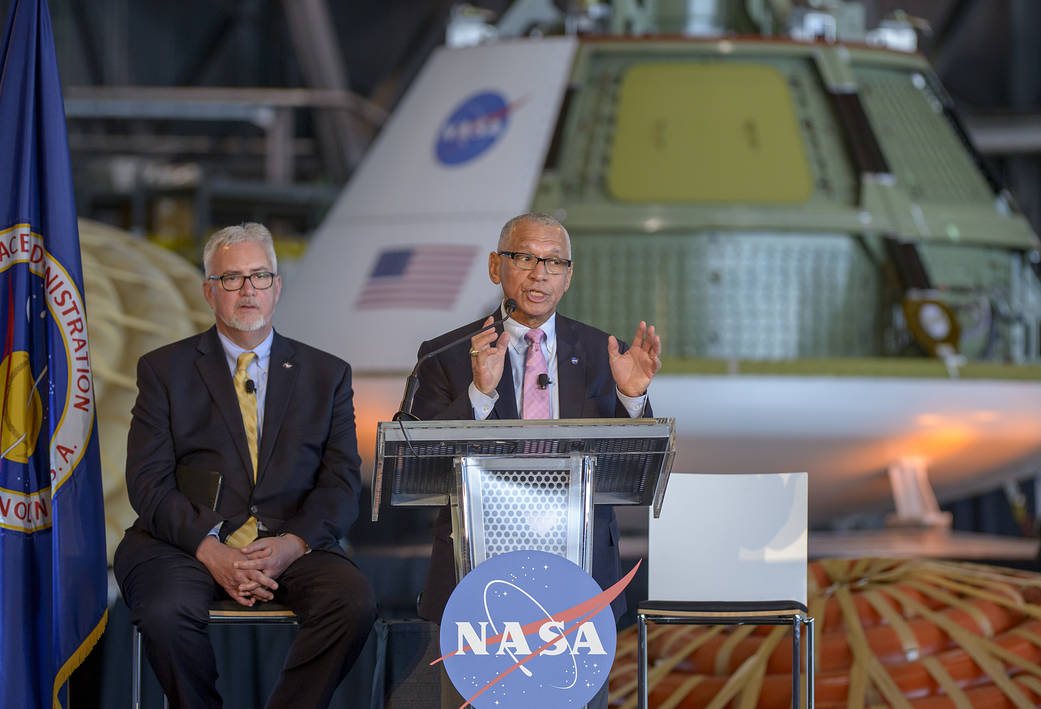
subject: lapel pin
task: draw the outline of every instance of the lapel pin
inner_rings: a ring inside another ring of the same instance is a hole
[[[570,364],[574,365],[578,365],[579,361],[579,359],[578,358],[574,356],[570,358]]]
[[[286,369],[291,369],[294,365],[290,362],[286,361],[282,363],[282,367]]]

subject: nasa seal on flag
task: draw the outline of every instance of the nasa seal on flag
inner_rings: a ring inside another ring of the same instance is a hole
[[[64,266],[45,249],[42,237],[32,232],[29,224],[18,224],[0,232],[0,287],[6,295],[7,308],[3,318],[3,352],[0,361],[0,477],[0,527],[30,533],[51,527],[51,496],[72,474],[85,452],[93,428],[94,402],[83,296]],[[41,430],[51,431],[49,438],[40,439]]]

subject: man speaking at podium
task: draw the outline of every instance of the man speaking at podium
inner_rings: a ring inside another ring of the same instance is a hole
[[[555,313],[558,304],[570,285],[574,270],[568,233],[556,219],[542,214],[525,214],[509,220],[502,229],[496,250],[489,255],[488,269],[491,281],[502,286],[504,299],[499,311],[481,321],[471,323],[420,345],[419,357],[503,317],[515,301],[515,310],[503,324],[473,337],[469,352],[463,343],[427,360],[418,368],[419,384],[412,412],[422,420],[527,419],[642,417],[652,415],[646,392],[648,385],[660,367],[661,344],[654,327],[641,322],[629,348],[605,332]],[[449,510],[443,507],[434,523],[431,561],[419,610],[422,617],[439,622],[456,580]],[[611,506],[597,505],[594,514],[592,576],[604,589],[621,578],[616,517]],[[617,619],[625,610],[624,593],[612,605]]]

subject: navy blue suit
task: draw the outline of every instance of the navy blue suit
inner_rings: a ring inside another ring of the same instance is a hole
[[[210,531],[225,519],[224,529],[234,530],[253,514],[271,534],[292,533],[304,540],[312,551],[290,564],[279,577],[274,599],[294,609],[300,628],[268,707],[324,707],[361,649],[376,617],[372,587],[345,555],[339,543],[357,517],[360,483],[350,366],[338,358],[275,333],[270,355],[264,420],[259,443],[257,478],[255,484],[245,431],[226,355],[214,328],[146,354],[138,360],[138,392],[128,439],[126,474],[129,499],[139,516],[117,548],[113,570],[135,622],[142,631],[149,659],[172,706],[197,708],[221,706],[216,689],[216,664],[205,626],[209,604],[224,593],[194,553]],[[223,486],[216,511],[192,502],[176,486],[175,472],[179,467],[182,474],[222,473]]]
[[[629,418],[629,413],[618,399],[608,360],[607,333],[569,318],[557,314],[555,324],[557,343],[557,380],[560,418]],[[424,362],[418,373],[420,382],[412,412],[422,420],[474,420],[468,389],[473,379],[468,341]],[[422,617],[439,623],[448,598],[455,586],[455,567],[451,534],[451,518],[448,508],[442,508],[434,522],[431,561],[419,610]],[[595,505],[592,559],[592,575],[602,588],[607,588],[621,577],[618,549],[619,531],[613,508],[605,505]],[[498,398],[488,419],[519,419],[510,358],[507,354],[503,373],[497,388]],[[419,357],[480,328],[485,318],[423,343],[418,352]],[[625,612],[626,605],[624,593],[612,604],[616,618]],[[643,415],[652,416],[649,402]],[[622,352],[627,347],[620,342]]]

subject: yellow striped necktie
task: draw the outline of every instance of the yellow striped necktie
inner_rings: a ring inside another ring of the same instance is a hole
[[[238,356],[236,371],[233,380],[244,426],[252,467],[253,481],[256,482],[258,458],[258,425],[256,391],[255,387],[251,387],[252,391],[247,390],[247,369],[256,357],[255,352],[244,352]],[[226,544],[235,548],[243,548],[258,537],[257,519],[251,515],[244,524],[227,538]]]

